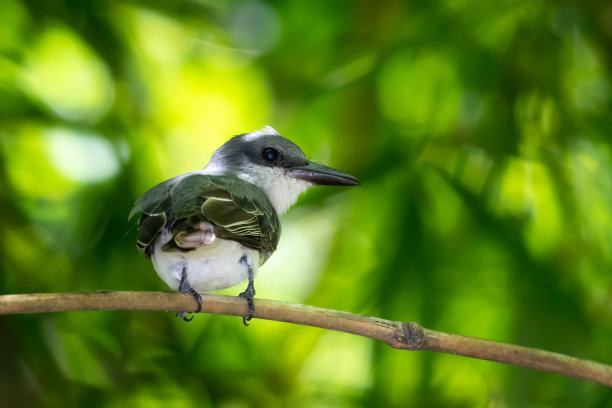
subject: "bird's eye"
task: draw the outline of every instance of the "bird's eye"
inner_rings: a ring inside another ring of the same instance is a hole
[[[271,162],[275,161],[278,157],[278,152],[275,148],[267,147],[262,151],[262,155],[263,159],[269,162]]]

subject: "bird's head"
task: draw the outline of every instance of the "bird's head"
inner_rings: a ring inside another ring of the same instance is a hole
[[[352,176],[326,166],[309,161],[300,148],[289,140],[281,136],[272,127],[266,127],[261,130],[233,137],[216,151],[204,171],[210,174],[232,174],[261,188],[268,196],[277,213],[282,214],[294,203],[299,195],[309,187],[313,185],[325,185],[352,186],[359,185],[359,181]]]

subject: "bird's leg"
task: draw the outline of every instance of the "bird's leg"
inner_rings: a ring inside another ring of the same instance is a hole
[[[202,299],[200,294],[194,289],[190,285],[187,280],[187,274],[185,266],[183,266],[182,274],[181,279],[178,290],[180,293],[184,293],[189,294],[195,299],[198,305],[198,309],[194,312],[197,313],[201,311],[202,303]],[[188,317],[186,316],[186,312],[183,311],[174,313],[185,321],[188,322],[192,320],[194,316]]]
[[[247,300],[248,308],[248,312],[246,316],[243,316],[243,324],[246,326],[250,325],[247,322],[251,320],[254,314],[254,301],[253,299],[255,295],[254,282],[254,274],[252,266],[248,262],[246,254],[245,254],[240,258],[239,262],[245,265],[247,269],[248,275],[248,283],[247,287],[245,291],[239,294],[239,296]]]

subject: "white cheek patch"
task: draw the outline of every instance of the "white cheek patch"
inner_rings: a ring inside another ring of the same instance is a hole
[[[299,195],[312,185],[312,183],[288,176],[285,169],[277,168],[269,168],[268,174],[260,178],[256,184],[265,192],[276,211],[280,215],[284,213],[289,207],[295,203]]]

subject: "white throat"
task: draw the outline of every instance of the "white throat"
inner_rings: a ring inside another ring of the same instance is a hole
[[[251,166],[247,172],[233,173],[239,178],[253,184],[260,188],[268,197],[276,212],[279,216],[285,213],[296,201],[299,195],[313,185],[312,183],[291,177],[286,174],[286,170],[275,167],[259,167]],[[229,172],[225,168],[211,164],[205,167],[203,174],[226,174]]]
[[[250,182],[259,187],[268,197],[278,215],[284,214],[296,201],[299,195],[310,187],[313,183],[291,177],[286,174],[286,170],[281,168],[267,167],[263,173],[259,171],[251,174],[238,174],[238,177]]]

